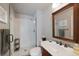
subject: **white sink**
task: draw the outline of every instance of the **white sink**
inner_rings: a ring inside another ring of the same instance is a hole
[[[64,47],[64,45],[60,45],[53,41],[52,42],[46,41],[45,43],[45,41],[41,43],[41,46],[47,50],[51,55],[56,56],[74,56],[76,54],[73,53],[73,49],[69,47]]]

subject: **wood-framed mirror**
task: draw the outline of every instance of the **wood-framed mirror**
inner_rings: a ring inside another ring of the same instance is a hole
[[[75,38],[77,37],[74,37],[75,36],[75,34],[77,34],[77,33],[75,33],[75,29],[74,29],[74,26],[76,26],[76,25],[74,25],[75,24],[74,19],[76,21],[77,20],[75,16],[75,8],[77,4],[71,3],[61,8],[62,8],[55,12],[54,13],[52,13],[52,19],[53,19],[52,25],[53,25],[53,36],[54,38],[58,38],[59,39],[75,42],[77,41]],[[76,8],[77,9],[77,8]],[[76,19],[76,20],[75,19]],[[75,34],[74,33],[75,33]]]

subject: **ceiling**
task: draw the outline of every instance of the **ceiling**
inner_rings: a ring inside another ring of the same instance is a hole
[[[12,3],[12,5],[16,13],[25,14],[33,16],[36,12],[36,10],[44,10],[48,8],[48,7],[52,5],[52,3]]]

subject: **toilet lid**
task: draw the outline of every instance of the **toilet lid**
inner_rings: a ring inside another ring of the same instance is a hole
[[[30,50],[30,54],[33,56],[38,56],[42,55],[41,50],[41,48],[40,47],[36,47]]]

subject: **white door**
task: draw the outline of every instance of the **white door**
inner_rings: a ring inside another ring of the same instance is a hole
[[[21,19],[21,35],[20,33],[21,37],[21,42],[20,40],[21,44],[21,48],[28,49],[35,47],[36,43],[36,36],[35,23],[33,20],[27,19]]]

